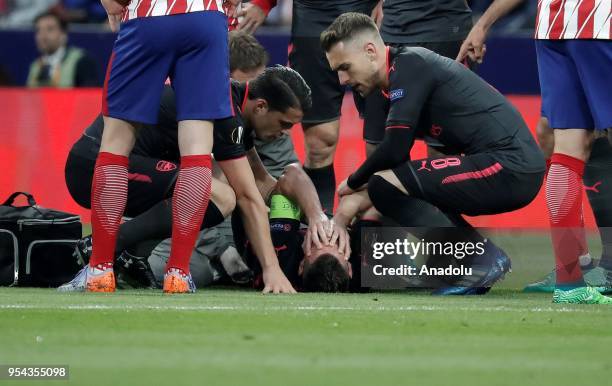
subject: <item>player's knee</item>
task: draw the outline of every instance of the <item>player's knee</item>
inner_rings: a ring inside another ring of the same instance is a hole
[[[552,154],[554,146],[554,137],[553,130],[549,127],[547,118],[542,117],[539,121],[536,127],[536,134],[538,141],[538,143],[546,158],[548,159]]]
[[[284,168],[283,173],[279,179],[283,178],[291,181],[300,175],[306,174],[305,173],[303,169],[299,163],[293,163],[288,165]]]
[[[299,163],[294,163],[286,166],[283,171],[282,175],[278,178],[277,183],[277,189],[281,194],[285,194],[292,189],[293,186],[298,183],[299,179],[308,178],[304,170]]]

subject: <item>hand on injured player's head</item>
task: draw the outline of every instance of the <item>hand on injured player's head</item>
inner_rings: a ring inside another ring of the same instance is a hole
[[[313,240],[313,232],[308,231],[305,236],[304,241],[302,246],[304,251],[305,260],[312,262],[316,260],[320,256],[324,254],[330,254],[343,261],[348,261],[351,252],[349,235],[345,227],[338,224],[329,219],[325,225],[326,232],[329,232],[329,241],[316,243]]]
[[[322,212],[317,218],[308,218],[308,228],[304,240],[303,246],[306,254],[309,254],[312,247],[319,248],[324,245],[328,245],[331,235],[331,229],[332,229],[330,221]]]

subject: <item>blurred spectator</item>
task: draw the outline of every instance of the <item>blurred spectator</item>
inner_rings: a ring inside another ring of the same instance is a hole
[[[0,27],[8,28],[9,27],[30,27],[35,19],[37,15],[47,11],[54,6],[58,4],[59,0],[0,0]]]
[[[66,16],[71,22],[92,23],[96,23],[105,22],[107,19],[107,15],[99,0],[63,0],[63,11],[65,12]]]
[[[41,56],[31,64],[27,82],[27,87],[92,87],[99,86],[97,64],[81,49],[67,46],[67,23],[56,14],[49,11],[35,18],[35,36],[36,44]]]

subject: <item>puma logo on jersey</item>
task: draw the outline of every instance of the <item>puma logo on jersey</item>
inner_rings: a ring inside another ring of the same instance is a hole
[[[421,162],[421,166],[417,171],[425,170],[430,171],[432,170],[427,167],[427,160],[422,160]]]
[[[592,191],[598,193],[600,192],[598,188],[598,186],[602,184],[602,182],[601,181],[597,181],[593,186],[589,186],[585,185],[585,190],[588,191]]]

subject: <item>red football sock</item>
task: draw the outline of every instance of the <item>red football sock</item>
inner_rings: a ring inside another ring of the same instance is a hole
[[[165,269],[176,268],[180,269],[185,273],[189,273],[189,265],[190,259],[210,197],[212,176],[210,155],[192,155],[181,157],[181,165],[173,195],[172,240],[171,253]]]
[[[93,267],[102,264],[114,262],[114,253],[117,234],[121,219],[124,212],[127,199],[128,181],[128,157],[101,151],[98,156],[93,176],[91,202],[93,249],[89,264]]]
[[[556,262],[557,274],[557,286],[576,283],[581,283],[583,279],[578,257],[585,252],[586,244],[584,231],[582,201],[583,189],[583,174],[585,165],[584,161],[567,155],[555,153],[551,159],[551,164],[546,183],[546,198],[551,228],[551,235]]]

